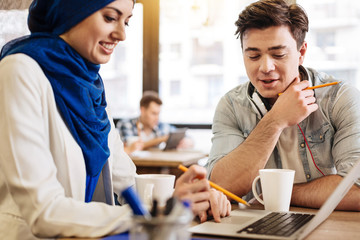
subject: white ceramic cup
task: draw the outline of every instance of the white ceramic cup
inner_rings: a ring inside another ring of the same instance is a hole
[[[136,189],[138,193],[140,198],[143,202],[146,207],[150,208],[154,199],[156,199],[160,207],[165,206],[167,200],[172,196],[174,189],[175,175],[165,174],[142,174],[135,176],[135,181]]]
[[[262,169],[258,171],[260,175],[255,178],[252,184],[252,191],[255,197],[259,202],[265,206],[265,210],[272,211],[276,211],[285,212],[289,211],[293,185],[295,172],[294,170],[284,169]],[[260,178],[263,200],[259,196],[256,190],[256,183]]]

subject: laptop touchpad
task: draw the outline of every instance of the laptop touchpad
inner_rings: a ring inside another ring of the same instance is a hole
[[[249,221],[250,220],[251,220],[255,217],[245,216],[232,216],[230,217],[222,218],[221,221],[221,223],[233,224],[237,224],[238,225],[243,224]]]

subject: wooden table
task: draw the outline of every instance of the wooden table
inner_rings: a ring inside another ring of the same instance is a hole
[[[340,239],[353,240],[360,239],[360,212],[335,211],[327,218],[327,219],[312,232],[308,236],[305,240],[323,240]],[[294,211],[307,212],[315,212],[318,210],[313,210],[301,208],[290,208]]]
[[[335,240],[339,239],[344,240],[356,240],[360,239],[360,212],[334,211],[327,219],[305,238],[305,240]],[[313,213],[317,211],[316,209],[301,208],[295,207],[291,207],[290,211],[304,212],[308,212]],[[192,238],[215,239],[236,239],[234,238],[225,238],[214,236],[212,237],[195,234]],[[71,238],[71,239],[82,240],[89,240],[91,239],[77,238]],[[113,236],[108,239],[117,240],[116,236]],[[61,240],[71,240],[64,238]],[[107,237],[101,239],[107,240]],[[196,224],[195,220],[193,224]]]
[[[334,211],[328,218],[308,235],[304,240],[339,240],[337,239],[346,240],[360,240],[360,212]],[[319,209],[314,209],[295,207],[290,208],[291,211],[300,212],[316,213]],[[237,238],[225,238],[214,236],[212,237],[196,234],[192,237],[197,238],[218,239],[239,239]],[[263,207],[256,206],[253,208],[259,209],[263,209]]]
[[[207,157],[207,154],[199,151],[181,150],[164,151],[158,150],[153,150],[147,151],[136,152],[130,155],[137,168],[137,174],[154,173],[173,174],[177,176],[177,177],[183,173],[177,168],[180,163],[185,166],[189,166],[193,164],[197,164],[200,159]]]

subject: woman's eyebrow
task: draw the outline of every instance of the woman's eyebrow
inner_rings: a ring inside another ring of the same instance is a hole
[[[118,15],[123,15],[123,14],[119,9],[112,7],[104,7],[110,9],[111,9],[117,12]]]
[[[116,13],[120,16],[124,15],[123,14],[119,9],[112,7],[104,7],[110,9],[111,9],[115,11],[116,11]],[[129,16],[127,17],[130,17],[132,16],[132,14]]]

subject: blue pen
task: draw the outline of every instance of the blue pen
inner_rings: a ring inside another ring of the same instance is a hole
[[[131,185],[130,187],[126,188],[122,193],[122,195],[126,201],[130,206],[135,216],[136,215],[140,215],[146,217],[144,218],[149,218],[151,217],[149,212],[148,211],[143,205],[137,194],[132,187]]]

